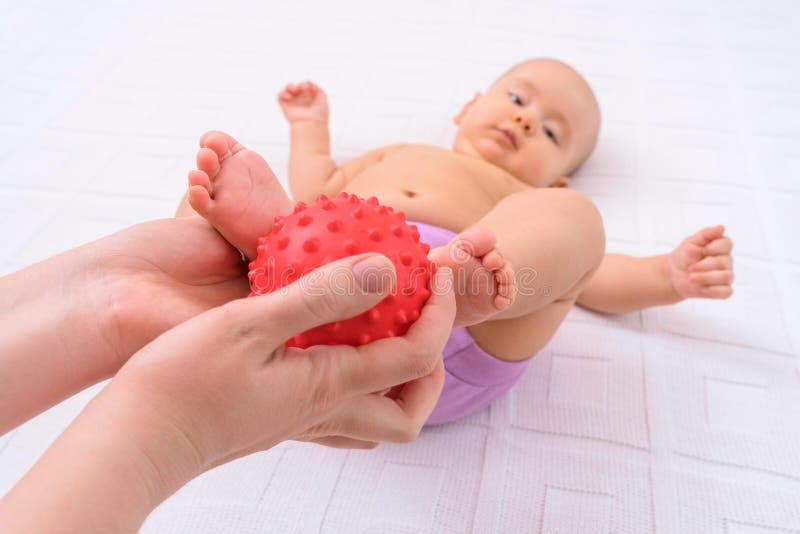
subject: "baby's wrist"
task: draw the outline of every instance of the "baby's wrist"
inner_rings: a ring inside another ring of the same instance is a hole
[[[327,117],[302,117],[288,120],[292,129],[317,129],[321,127],[327,127],[328,123]]]
[[[673,304],[684,300],[684,298],[677,290],[674,283],[673,268],[671,262],[671,254],[664,254],[662,257],[662,264],[661,269],[663,284],[663,289],[664,299],[666,304]]]

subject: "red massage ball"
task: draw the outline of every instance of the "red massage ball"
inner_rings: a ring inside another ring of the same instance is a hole
[[[414,225],[407,224],[403,213],[381,205],[375,196],[365,200],[351,194],[341,193],[333,199],[320,195],[313,204],[297,203],[292,214],[284,217],[276,216],[272,231],[266,236],[259,238],[256,259],[249,265],[250,296],[267,294],[292,283],[315,268],[347,256],[368,252],[382,253],[392,261],[396,270],[396,284],[391,294],[368,311],[347,320],[326,324],[304,332],[287,341],[286,346],[304,348],[314,345],[346,344],[356,346],[387,337],[402,336],[417,318],[430,293],[428,289],[433,267],[427,256],[430,246],[419,241],[419,233]],[[352,291],[356,288],[336,287],[344,291]]]

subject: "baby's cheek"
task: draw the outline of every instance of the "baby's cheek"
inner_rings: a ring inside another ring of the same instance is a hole
[[[505,168],[506,166],[503,161],[503,150],[494,140],[483,137],[480,137],[475,140],[473,145],[475,149],[480,155],[485,160]]]
[[[551,176],[553,174],[547,161],[543,161],[540,159],[529,158],[518,166],[518,171],[514,174],[524,182],[534,187],[547,187],[552,183]]]

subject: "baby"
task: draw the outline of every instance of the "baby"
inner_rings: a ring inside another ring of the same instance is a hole
[[[551,339],[573,303],[601,312],[617,313],[677,302],[689,297],[726,298],[732,293],[731,243],[721,226],[707,228],[684,240],[672,253],[643,259],[605,253],[605,237],[600,213],[586,197],[568,188],[569,176],[587,159],[597,142],[600,120],[599,106],[588,83],[570,66],[547,58],[519,63],[495,81],[485,94],[477,93],[454,118],[458,130],[451,150],[433,146],[405,144],[378,148],[338,166],[331,157],[326,94],[312,82],[288,85],[278,98],[292,131],[288,179],[294,200],[311,201],[322,192],[332,197],[343,190],[364,197],[376,196],[381,202],[403,212],[431,247],[430,259],[454,269],[458,310],[454,328],[443,355],[446,371],[444,390],[428,424],[450,421],[479,410],[507,391],[519,378],[533,356]],[[189,172],[190,187],[178,210],[178,216],[199,213],[250,259],[255,258],[257,238],[270,232],[274,215],[290,213],[293,206],[265,161],[226,134],[211,131],[201,138],[196,170]]]

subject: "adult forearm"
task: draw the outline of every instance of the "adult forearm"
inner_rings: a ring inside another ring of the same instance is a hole
[[[0,279],[0,406],[0,435],[61,400],[113,374],[117,359],[112,347],[103,334],[114,312],[99,303],[100,295],[110,293],[111,280],[99,269],[95,244],[89,244],[51,258]]]
[[[291,128],[291,142],[289,166],[289,181],[292,194],[296,200],[310,201],[323,190],[328,179],[335,173],[337,166],[330,154],[330,136],[327,123],[320,121],[305,120],[292,123]]]
[[[163,500],[203,470],[189,443],[148,409],[146,401],[118,387],[113,382],[93,400],[9,493],[0,500],[0,531],[7,534],[49,532],[117,533],[137,531],[149,513]]]
[[[667,255],[640,258],[619,254],[607,254],[600,266],[587,286],[578,297],[577,304],[592,310],[607,313],[623,313],[635,311],[650,307],[677,303],[682,300],[670,283],[667,268]]]

